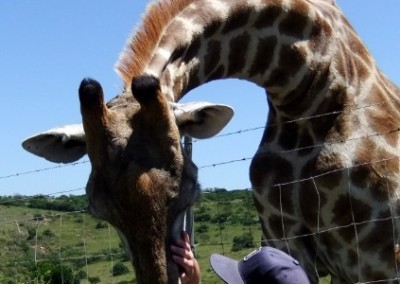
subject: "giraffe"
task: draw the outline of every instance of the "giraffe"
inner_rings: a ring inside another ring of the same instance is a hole
[[[177,230],[173,229],[184,208],[190,206],[198,193],[196,182],[196,168],[181,150],[180,139],[183,132],[203,121],[204,114],[193,115],[190,123],[179,123],[179,117],[186,117],[176,103],[191,90],[213,80],[228,78],[245,79],[265,89],[269,110],[265,131],[250,167],[250,175],[254,199],[263,231],[262,243],[283,249],[299,260],[312,283],[317,283],[319,277],[331,274],[331,283],[378,282],[398,282],[399,202],[399,160],[398,156],[400,91],[378,68],[374,60],[335,2],[330,0],[160,0],[152,3],[143,19],[143,24],[131,37],[117,64],[117,70],[124,82],[124,92],[104,105],[100,83],[92,80],[84,80],[79,91],[84,128],[75,127],[76,133],[70,136],[64,129],[55,129],[30,138],[22,144],[27,150],[51,160],[70,161],[84,154],[86,145],[92,168],[87,190],[93,212],[114,224],[126,240],[140,281],[147,283],[177,283],[177,269],[171,263],[166,247]],[[156,248],[147,240],[155,228],[164,228]],[[135,226],[142,229],[141,222],[149,219],[154,223],[146,223],[150,229],[143,232],[135,231]],[[223,111],[209,113],[212,120],[229,111],[226,105]],[[152,268],[156,277],[147,279],[146,270]],[[75,157],[71,158],[68,151],[79,146],[81,151],[74,150]],[[135,214],[140,214],[138,220],[127,223]]]

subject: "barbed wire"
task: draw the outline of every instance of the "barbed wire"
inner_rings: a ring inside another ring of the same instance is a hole
[[[264,126],[259,126],[261,127],[257,127],[245,129],[235,131],[221,134],[211,137],[210,138],[206,140],[202,139],[193,139],[193,142],[199,142],[206,141],[212,139],[222,138],[231,136],[243,134],[248,132],[252,132],[254,131],[266,129],[266,127]]]
[[[3,179],[9,179],[7,178],[17,177],[25,175],[41,173],[42,172],[54,170],[69,167],[73,167],[78,165],[85,164],[89,163],[89,160],[85,160],[85,161],[76,162],[68,164],[57,165],[55,166],[38,169],[32,170],[27,171],[23,172],[16,173],[3,176],[0,176],[0,180]]]
[[[400,132],[400,128],[396,128],[383,133],[372,133],[364,136],[356,137],[351,138],[346,140],[334,140],[327,142],[321,144],[304,147],[299,147],[287,150],[281,150],[274,153],[274,152],[267,151],[263,153],[257,153],[252,157],[247,157],[226,161],[218,162],[206,165],[200,166],[197,168],[202,169],[213,168],[221,166],[228,165],[240,162],[244,162],[252,160],[252,159],[265,157],[274,154],[287,154],[292,152],[296,152],[310,149],[323,147],[327,145],[331,146],[337,144],[341,144],[374,137],[378,137],[387,135],[392,134],[396,132]],[[333,170],[325,172],[317,176],[312,176],[302,179],[293,180],[288,182],[284,184],[276,184],[272,186],[286,185],[305,181],[310,179],[344,170],[348,168],[353,168],[365,165],[376,163],[385,162],[394,159],[400,158],[400,155],[394,155],[393,157],[376,160],[369,161],[364,163],[356,164],[352,166],[348,167],[337,168]],[[11,175],[3,178],[14,177],[19,175],[26,174],[38,173],[42,171],[46,171],[60,168],[65,167],[70,165],[62,165],[58,166],[52,167],[30,171],[23,173]],[[54,196],[67,193],[74,192],[85,189],[85,187],[81,187],[75,189],[60,191],[52,193],[46,194],[43,196]],[[88,163],[88,161],[74,163],[74,166],[79,164]],[[239,132],[232,132],[228,135],[233,135],[239,133]],[[245,131],[241,131],[242,134]]]
[[[310,116],[306,116],[295,119],[273,124],[265,126],[261,126],[243,129],[214,136],[207,140],[207,141],[214,139],[238,135],[259,130],[266,130],[269,128],[273,128],[306,120],[319,119],[327,116],[338,115],[345,112],[357,111],[384,105],[388,102],[383,102],[361,106],[347,106],[342,110],[338,111],[334,111]],[[49,171],[57,169],[76,166],[77,165],[86,164],[90,162],[91,161],[87,160],[82,161],[68,164],[56,165],[56,166],[33,170],[1,176],[0,175],[0,179],[6,179],[23,175],[34,174],[39,173],[45,171]],[[343,143],[347,141],[351,141],[357,139],[361,139],[376,135],[385,135],[383,134],[376,133],[357,138],[353,138],[346,140],[340,141],[336,141],[329,142],[319,145],[311,145],[306,147],[296,148],[290,150],[282,151],[280,152],[296,151],[305,150],[333,143]],[[241,159],[237,159],[230,161],[215,163],[209,165],[205,165],[198,168],[208,168],[240,162],[248,160],[252,158],[243,158]],[[390,134],[394,132],[400,131],[400,127],[399,127],[384,134]],[[206,140],[194,139],[193,142],[197,142],[206,141]]]
[[[63,164],[50,167],[43,168],[21,172],[16,173],[2,176],[0,176],[0,180],[2,179],[6,179],[15,177],[24,176],[22,175],[36,174],[47,171],[55,170],[69,167],[73,167],[79,165],[90,163],[89,159],[84,161],[76,162],[68,164]],[[262,129],[265,129],[265,127],[256,127],[254,128],[250,128],[236,131],[232,132],[226,133],[212,137],[211,139],[225,137],[242,134],[245,133]],[[202,141],[201,139],[194,139],[193,142],[197,142]],[[204,166],[204,168],[206,167],[208,166]],[[231,163],[233,162],[228,162]]]

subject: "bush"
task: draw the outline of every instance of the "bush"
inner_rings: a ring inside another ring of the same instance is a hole
[[[54,237],[55,236],[55,232],[54,234],[50,229],[45,229],[47,230],[43,231],[43,235],[47,237]]]
[[[74,221],[75,223],[79,223],[80,224],[84,222],[84,220],[82,216],[76,216],[74,219]]]
[[[101,221],[97,223],[95,228],[98,229],[103,229],[108,228],[108,224],[105,222],[101,222]]]
[[[203,224],[199,225],[196,229],[196,232],[199,233],[204,233],[208,232],[209,228],[207,225]]]
[[[90,284],[96,284],[101,282],[100,278],[97,276],[93,277],[89,277],[88,279]]]
[[[36,221],[41,221],[45,218],[41,215],[43,214],[38,213],[35,213],[34,216],[33,216]]]
[[[244,249],[249,248],[253,248],[254,246],[254,242],[253,237],[251,233],[245,233],[240,236],[237,236],[233,238],[233,240],[232,251],[235,252]]]
[[[257,219],[252,217],[253,216],[245,216],[241,218],[240,223],[241,225],[246,226],[257,224]]]
[[[211,215],[209,213],[205,212],[204,213],[194,214],[194,218],[195,222],[207,222],[211,220]]]
[[[75,278],[81,280],[86,278],[87,277],[87,273],[86,272],[81,270],[81,271],[78,272],[75,276]]]
[[[121,262],[119,262],[115,264],[112,269],[112,275],[115,276],[123,275],[124,274],[129,273],[129,270],[127,266]]]
[[[211,238],[208,234],[204,233],[198,233],[196,236],[196,242],[204,243],[208,243],[209,242]]]
[[[133,279],[134,280],[123,280],[117,283],[118,284],[133,284],[137,282]]]
[[[219,224],[225,223],[228,219],[229,215],[228,213],[223,213],[216,215],[211,221],[212,223]]]
[[[51,283],[58,284],[56,283],[71,284],[79,284],[79,280],[74,277],[72,269],[66,266],[62,265],[55,259],[41,262],[38,262],[36,266],[34,266],[32,264],[31,273],[34,278],[41,279],[45,283]]]
[[[32,228],[28,228],[28,233],[27,240],[31,240],[35,238],[37,232],[36,229],[31,227]]]

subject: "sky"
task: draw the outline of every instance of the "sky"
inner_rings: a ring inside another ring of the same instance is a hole
[[[77,90],[81,80],[88,76],[96,79],[102,84],[107,101],[118,94],[122,86],[122,82],[114,71],[114,66],[128,38],[139,23],[148,1],[136,0],[101,1],[93,0],[44,1],[19,0],[15,1],[0,1],[0,97],[5,105],[0,112],[1,145],[0,150],[0,195],[37,195],[83,194],[90,170],[87,155],[74,166],[59,166],[22,150],[21,143],[27,137],[54,127],[81,122]],[[199,167],[199,181],[203,188],[245,189],[250,187],[248,172],[250,161],[256,150],[262,134],[262,129],[246,131],[264,126],[268,110],[263,90],[249,83],[235,80],[225,80],[204,85],[188,94],[183,101],[201,100],[231,105],[235,110],[235,117],[222,133],[241,133],[196,142],[193,146],[193,159]],[[336,0],[374,57],[382,71],[398,85],[400,84],[400,61],[399,57],[400,43],[400,0],[367,1],[363,0]]]

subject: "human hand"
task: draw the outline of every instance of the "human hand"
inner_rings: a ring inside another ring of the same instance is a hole
[[[183,270],[180,276],[182,284],[200,284],[200,268],[198,263],[194,256],[194,255],[191,249],[190,240],[189,236],[186,232],[182,232],[182,239],[177,241],[174,245],[171,245],[172,257],[175,262],[183,268]]]

